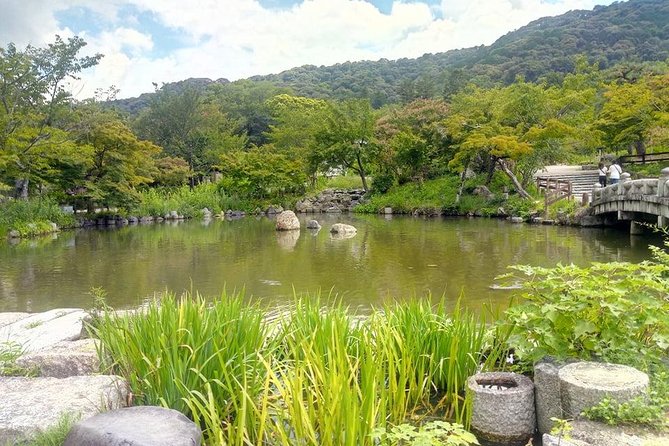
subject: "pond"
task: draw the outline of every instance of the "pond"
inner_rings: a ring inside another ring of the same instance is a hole
[[[0,311],[41,311],[61,307],[89,307],[94,303],[90,293],[93,286],[106,290],[108,303],[116,308],[129,308],[162,291],[196,290],[207,296],[218,296],[224,288],[229,292],[243,290],[246,296],[280,306],[292,302],[295,294],[320,295],[324,298],[335,295],[353,309],[368,309],[388,301],[431,294],[435,300],[443,296],[452,304],[461,295],[467,307],[478,308],[489,302],[508,303],[509,291],[492,289],[496,276],[505,273],[509,264],[553,266],[559,262],[586,265],[593,261],[640,261],[651,257],[647,244],[661,245],[660,238],[632,237],[624,231],[612,229],[592,229],[516,224],[494,219],[426,219],[393,216],[320,215],[301,218],[303,229],[297,233],[276,233],[272,219],[250,217],[228,221],[165,223],[105,230],[65,231],[52,237],[15,242],[0,242]],[[352,224],[359,230],[354,238],[338,240],[331,238],[329,227],[336,222]],[[311,218],[317,218],[323,226],[319,233],[304,229],[304,223]]]

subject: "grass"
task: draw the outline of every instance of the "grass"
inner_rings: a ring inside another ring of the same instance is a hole
[[[217,213],[230,209],[246,209],[248,205],[227,195],[214,184],[201,184],[192,189],[187,186],[171,189],[148,189],[140,192],[138,204],[127,209],[127,213],[143,216],[163,216],[171,211],[176,211],[181,215],[188,217],[199,216],[203,208],[207,208],[212,212]]]
[[[376,311],[367,319],[359,320],[350,316],[346,308],[337,305],[324,309],[317,298],[297,300],[290,313],[270,323],[262,309],[244,302],[242,296],[225,294],[211,303],[197,295],[167,296],[150,304],[141,314],[120,318],[107,314],[100,317],[94,331],[101,341],[101,357],[109,371],[123,375],[128,379],[139,403],[171,407],[186,413],[203,428],[207,444],[239,445],[271,443],[282,445],[373,445],[372,433],[411,420],[417,422],[427,417],[437,417],[468,425],[470,404],[464,393],[465,377],[496,361],[494,353],[485,357],[482,352],[490,349],[484,321],[458,308],[449,316],[442,306],[432,307],[425,301],[393,305]]]
[[[314,188],[316,192],[320,192],[326,189],[362,189],[363,187],[361,178],[357,175],[335,175],[337,176],[327,177],[323,176],[319,177]],[[367,179],[369,184],[371,184],[371,177]]]
[[[78,421],[80,417],[74,414],[67,413],[62,415],[56,423],[43,431],[39,432],[30,439],[15,446],[62,446],[64,443],[67,436],[74,425]]]
[[[10,200],[0,203],[0,234],[5,235],[12,230],[18,231],[22,237],[34,236],[54,232],[51,223],[55,223],[60,227],[70,227],[74,226],[75,222],[73,215],[63,213],[57,202],[47,197],[40,197],[27,200]]]

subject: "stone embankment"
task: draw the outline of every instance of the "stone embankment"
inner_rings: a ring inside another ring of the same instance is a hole
[[[296,212],[303,213],[329,213],[348,212],[352,211],[354,207],[362,202],[364,197],[365,191],[361,189],[346,190],[342,189],[326,189],[318,195],[314,197],[308,197],[297,202],[295,206]]]

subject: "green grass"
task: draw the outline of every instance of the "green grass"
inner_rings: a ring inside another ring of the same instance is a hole
[[[274,322],[267,322],[263,309],[244,302],[240,295],[223,295],[211,303],[197,295],[184,294],[180,297],[169,295],[150,304],[141,314],[120,318],[108,314],[101,317],[93,331],[101,340],[101,357],[109,371],[127,377],[140,404],[158,404],[182,411],[202,426],[207,444],[262,444],[267,441],[281,445],[303,444],[308,445],[373,445],[372,432],[408,421],[437,416],[467,425],[470,414],[470,403],[464,393],[465,378],[476,372],[482,363],[495,363],[496,353],[484,357],[482,352],[490,350],[485,321],[458,308],[448,315],[443,306],[432,307],[425,301],[393,305],[376,311],[364,320],[352,318],[346,308],[336,305],[324,309],[317,298],[297,300],[292,310]]]
[[[195,217],[200,215],[203,208],[207,208],[212,212],[217,213],[230,209],[246,209],[248,205],[227,195],[214,184],[201,184],[192,189],[186,186],[170,189],[148,189],[140,192],[138,204],[127,209],[128,213],[143,216],[163,216],[171,211],[175,211],[186,217]]]
[[[31,437],[30,439],[16,443],[10,443],[11,446],[62,446],[64,443],[67,436],[74,425],[79,420],[80,416],[70,413],[64,413],[55,424],[40,432]]]
[[[322,176],[318,178],[314,190],[318,192],[328,189],[362,189],[363,187],[361,178],[357,175],[337,175],[329,178]],[[371,184],[371,177],[367,178],[369,184]]]
[[[60,227],[72,227],[76,223],[73,215],[63,213],[57,202],[47,197],[41,197],[28,200],[11,200],[0,203],[0,235],[5,236],[10,230],[17,230],[22,237],[26,237],[49,233],[54,231],[50,223],[55,223]]]

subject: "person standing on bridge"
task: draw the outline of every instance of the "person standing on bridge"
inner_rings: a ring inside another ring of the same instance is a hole
[[[619,165],[617,160],[608,168],[610,184],[617,184],[623,171],[622,167]]]
[[[602,187],[606,187],[607,177],[607,169],[604,163],[600,161],[598,167],[598,174],[599,182]]]

